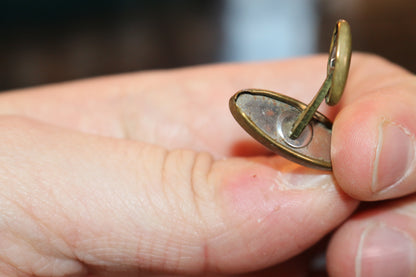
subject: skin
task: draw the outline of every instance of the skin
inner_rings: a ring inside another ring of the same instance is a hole
[[[272,89],[308,103],[325,77],[326,55],[267,63],[211,65],[191,68],[120,75],[19,90],[0,94],[0,245],[0,273],[9,276],[172,276],[176,275],[225,276],[236,274],[243,276],[302,276],[310,270],[310,262],[315,252],[309,249],[344,222],[331,239],[328,251],[328,271],[333,276],[354,276],[357,272],[357,250],[364,226],[369,222],[384,222],[416,239],[414,200],[409,196],[416,188],[414,171],[407,172],[406,178],[393,189],[382,193],[374,191],[374,167],[379,130],[378,119],[386,118],[408,131],[411,138],[416,132],[416,78],[403,69],[375,56],[354,53],[348,82],[341,103],[334,107],[321,106],[320,110],[334,121],[332,145],[333,174],[305,168],[270,153],[246,134],[233,119],[227,107],[229,97],[238,89],[254,87]],[[373,201],[402,197],[392,203],[368,207],[352,215],[360,200]],[[405,209],[407,213],[397,213],[397,209]]]

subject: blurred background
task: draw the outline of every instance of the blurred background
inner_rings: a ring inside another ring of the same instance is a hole
[[[416,0],[352,0],[348,1],[318,0],[167,0],[152,1],[114,0],[75,0],[67,1],[37,0],[0,0],[0,90],[10,89],[101,75],[150,69],[179,67],[204,63],[279,59],[328,51],[329,41],[334,24],[338,18],[347,18],[352,28],[354,50],[378,53],[416,73]]]

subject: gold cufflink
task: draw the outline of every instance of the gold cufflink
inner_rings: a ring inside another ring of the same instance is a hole
[[[229,105],[232,114],[236,120],[251,136],[271,150],[295,162],[310,167],[325,170],[332,170],[330,151],[332,128],[332,122],[316,110],[324,99],[328,105],[334,105],[338,103],[342,95],[348,75],[351,57],[351,33],[349,24],[344,20],[339,20],[334,29],[330,47],[326,79],[309,105],[287,96],[272,91],[260,89],[247,89],[239,91],[230,98]]]

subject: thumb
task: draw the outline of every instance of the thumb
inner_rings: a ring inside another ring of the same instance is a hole
[[[0,226],[1,234],[0,269],[7,273],[55,276],[110,272],[146,272],[197,273],[211,271],[228,273],[250,271],[278,263],[295,255],[313,244],[347,217],[356,206],[356,202],[347,197],[335,187],[331,176],[295,165],[277,157],[248,159],[234,158],[214,161],[209,154],[183,150],[167,151],[160,147],[142,143],[83,134],[20,118],[0,117],[0,181],[2,185],[0,196]]]
[[[363,200],[376,200],[393,198],[413,193],[416,189],[416,141],[415,137],[416,131],[416,77],[402,71],[400,79],[393,84],[372,90],[350,104],[341,111],[334,122],[332,144],[333,170],[336,178],[343,190],[355,198]]]

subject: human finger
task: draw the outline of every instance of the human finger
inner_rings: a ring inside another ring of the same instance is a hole
[[[409,197],[397,200],[388,204],[384,203],[356,215],[341,226],[332,239],[328,249],[327,259],[330,276],[335,276],[339,277],[346,276],[376,276],[380,277],[389,276],[414,276],[416,272],[416,251],[415,247],[416,233],[416,204],[416,196],[409,196]]]
[[[231,95],[242,88],[251,87],[274,89],[307,100],[319,85],[325,71],[325,63],[322,56],[313,57],[277,62],[268,62],[248,64],[230,64],[203,66],[181,69],[154,71],[105,77],[7,92],[0,95],[0,114],[9,115],[22,115],[60,126],[95,134],[121,138],[128,138],[167,146],[171,149],[183,147],[191,148],[195,150],[215,152],[218,156],[230,155],[241,151],[235,148],[236,142],[243,144],[248,138],[235,122],[228,109],[228,100]],[[220,139],[217,134],[221,133]]]
[[[416,131],[416,77],[397,67],[385,73],[384,77],[380,77],[379,84],[364,86],[365,94],[351,93],[345,92],[348,97],[344,100],[343,105],[334,122],[333,130],[331,155],[333,162],[333,170],[336,178],[341,188],[354,198],[370,201],[393,198],[410,194],[416,191],[415,187],[416,179],[416,141],[415,137]],[[381,59],[372,59],[372,68],[382,68],[387,62]],[[367,82],[377,82],[370,78]]]
[[[60,128],[24,118],[0,117],[0,180],[2,187],[0,194],[0,227],[1,233],[0,270],[9,275],[65,276],[70,275],[136,273],[157,272],[171,274],[221,273],[226,274],[253,271],[284,261],[308,248],[341,222],[353,211],[357,203],[338,190],[331,175],[298,166],[279,157],[242,159],[238,158],[215,160],[207,154],[186,150],[168,151],[161,147],[136,141],[107,138]]]

